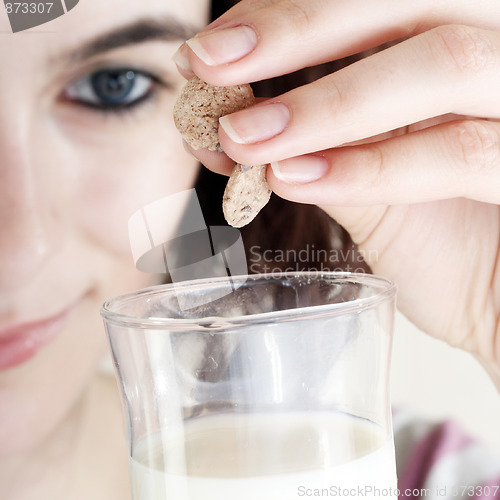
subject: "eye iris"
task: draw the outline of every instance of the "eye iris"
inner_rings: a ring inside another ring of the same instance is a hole
[[[95,73],[91,78],[92,87],[97,96],[104,102],[113,104],[122,102],[131,92],[134,86],[136,75],[134,71],[130,70],[116,70],[112,71],[108,70]]]

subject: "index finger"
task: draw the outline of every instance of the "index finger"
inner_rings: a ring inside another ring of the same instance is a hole
[[[244,0],[187,43],[189,47],[187,56],[194,73],[207,82],[218,85],[229,85],[266,79],[349,55],[384,44],[389,41],[408,37],[444,24],[464,24],[485,29],[500,29],[500,13],[497,0],[485,0],[479,3],[468,0],[420,0],[416,2],[402,2],[398,0],[260,0]]]

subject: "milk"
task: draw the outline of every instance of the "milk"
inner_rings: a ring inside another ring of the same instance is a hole
[[[351,500],[371,498],[396,499],[396,479],[393,441],[376,424],[344,414],[292,412],[286,413],[218,415],[195,419],[184,426],[184,433],[162,438],[160,434],[150,436],[138,443],[130,463],[130,470],[134,500],[286,500],[323,497],[347,497]]]

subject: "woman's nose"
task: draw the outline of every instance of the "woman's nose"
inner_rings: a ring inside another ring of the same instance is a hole
[[[27,126],[20,123],[8,123],[0,117],[0,291],[18,288],[27,282],[34,276],[44,263],[55,251],[54,199],[51,199],[50,176],[47,170],[52,165],[44,165],[43,154]]]

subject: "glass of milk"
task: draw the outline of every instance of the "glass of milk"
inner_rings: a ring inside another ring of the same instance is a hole
[[[316,497],[382,498],[398,499],[388,385],[395,297],[395,286],[385,278],[360,274],[302,272],[209,279],[158,286],[114,298],[105,303],[102,310],[121,392],[129,445],[130,474],[134,500],[287,500]]]

